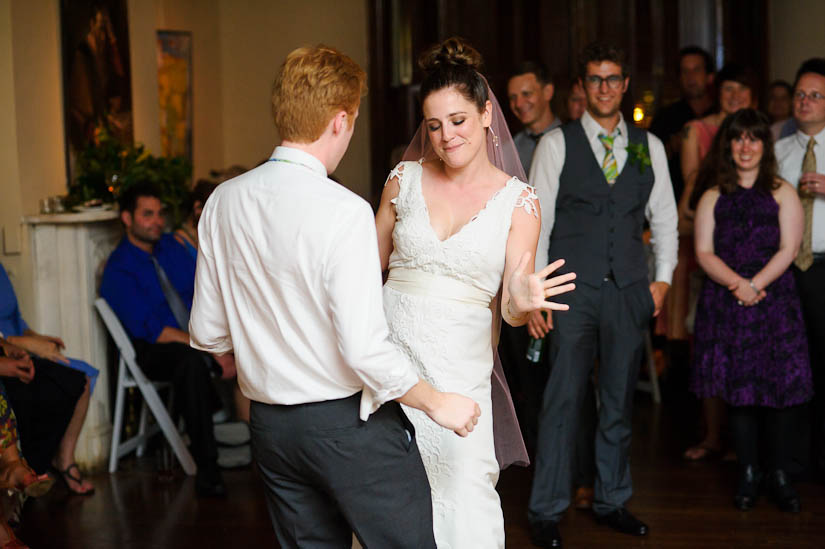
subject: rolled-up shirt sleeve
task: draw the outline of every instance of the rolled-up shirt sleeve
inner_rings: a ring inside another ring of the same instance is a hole
[[[655,179],[648,201],[645,212],[651,231],[651,242],[655,259],[655,280],[670,284],[672,280],[672,274],[678,260],[678,215],[665,150],[661,140],[652,134],[648,134],[648,140],[652,167]]]
[[[210,224],[214,209],[206,209],[199,223],[199,245],[192,306],[189,325],[190,345],[194,348],[219,355],[231,352],[233,347],[226,310],[224,306],[217,269],[217,265],[212,248]]]
[[[563,135],[560,129],[554,129],[541,139],[535,151],[533,158],[529,176],[529,183],[534,186],[541,205],[542,216],[540,233],[535,260],[535,272],[547,266],[550,238],[554,224],[556,202],[559,186],[559,178],[565,158],[565,145]]]
[[[373,215],[367,203],[361,203],[347,214],[348,218],[338,226],[349,227],[330,247],[330,260],[325,266],[324,280],[339,352],[364,385],[364,392],[361,403],[361,416],[364,420],[383,403],[402,396],[419,381],[411,363],[388,339],[389,333],[383,309],[382,286],[376,231]]]

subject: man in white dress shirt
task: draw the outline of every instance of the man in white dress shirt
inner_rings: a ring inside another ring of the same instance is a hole
[[[801,300],[809,343],[810,359],[815,391],[813,410],[812,471],[821,479],[825,479],[825,383],[825,285],[825,58],[812,58],[803,63],[797,73],[793,98],[793,114],[798,130],[793,134],[778,141],[775,150],[780,176],[799,189],[806,212],[806,225],[803,243],[793,268]],[[808,456],[799,455],[803,466],[809,461]],[[798,450],[807,453],[806,443]],[[801,438],[807,441],[807,432]]]
[[[577,289],[563,298],[571,310],[553,315],[546,324],[539,314],[530,317],[531,331],[554,329],[550,351],[551,371],[539,420],[539,437],[529,515],[534,543],[546,547],[562,546],[557,524],[571,500],[571,457],[584,390],[597,356],[599,360],[598,390],[601,402],[595,446],[597,472],[593,508],[599,521],[623,533],[645,536],[648,527],[629,513],[624,506],[632,492],[628,455],[630,447],[632,402],[643,351],[643,337],[651,317],[660,312],[677,260],[677,214],[664,147],[658,138],[625,122],[618,108],[630,81],[623,53],[612,45],[592,44],[584,49],[580,63],[580,78],[587,97],[587,109],[582,118],[549,133],[540,141],[534,156],[530,177],[542,204],[542,228],[536,259],[538,266],[562,257],[567,261],[563,268],[577,273]],[[655,280],[650,284],[642,236],[645,219],[650,223],[656,263]]]
[[[281,68],[273,88],[273,114],[282,142],[267,163],[220,186],[208,201],[199,224],[200,246],[190,327],[192,346],[218,355],[234,352],[241,391],[252,400],[250,424],[254,456],[265,483],[271,519],[281,547],[347,547],[353,530],[363,545],[371,547],[434,547],[430,490],[411,425],[394,399],[427,412],[436,422],[464,437],[472,430],[480,410],[472,400],[456,394],[439,393],[418,377],[410,363],[390,344],[382,304],[382,285],[374,217],[368,202],[327,178],[347,150],[365,86],[365,72],[347,56],[330,48],[320,46],[292,51]]]

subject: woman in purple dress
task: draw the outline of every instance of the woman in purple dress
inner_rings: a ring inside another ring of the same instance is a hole
[[[707,188],[698,204],[695,227],[695,248],[697,260],[708,276],[703,286],[697,310],[691,390],[700,398],[721,397],[730,407],[731,434],[741,468],[734,504],[743,511],[753,507],[765,469],[770,494],[782,511],[800,511],[799,497],[786,476],[788,437],[793,425],[793,407],[810,400],[813,392],[804,326],[793,276],[788,269],[798,250],[802,236],[804,215],[798,195],[792,186],[778,178],[769,122],[765,116],[752,109],[743,109],[724,119],[700,174],[700,184]],[[758,455],[761,447],[766,455]]]

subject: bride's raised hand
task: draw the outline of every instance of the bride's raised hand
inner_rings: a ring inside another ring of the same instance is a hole
[[[548,298],[574,290],[576,285],[570,282],[576,278],[576,273],[569,273],[550,278],[546,278],[561,267],[565,263],[564,259],[560,259],[546,266],[537,273],[525,273],[532,256],[530,252],[525,252],[509,280],[508,288],[512,312],[516,314],[525,314],[535,310],[569,310],[568,305],[546,300]]]

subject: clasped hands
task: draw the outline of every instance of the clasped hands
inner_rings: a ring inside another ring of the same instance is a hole
[[[12,344],[3,339],[0,343],[6,356],[0,357],[0,376],[9,377],[17,377],[22,382],[27,384],[34,378],[35,372],[34,365],[28,352]]]
[[[54,336],[41,335],[31,331],[21,336],[9,336],[9,341],[15,345],[29,352],[42,358],[67,365],[69,364],[69,359],[60,352],[65,348],[65,344],[61,338]]]
[[[576,284],[569,282],[576,278],[576,273],[568,273],[547,279],[550,274],[558,270],[565,263],[564,259],[559,259],[548,265],[536,273],[526,273],[525,271],[532,257],[529,252],[525,252],[508,282],[509,300],[506,308],[510,316],[516,319],[522,318],[531,312],[543,310],[550,311],[554,310],[567,311],[570,305],[549,301],[548,298],[574,290]]]
[[[728,290],[732,292],[737,301],[738,304],[742,306],[753,306],[757,304],[768,295],[767,294],[764,289],[758,290],[754,287],[751,280],[740,278],[728,286]]]

